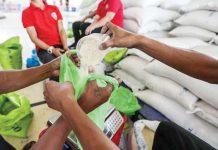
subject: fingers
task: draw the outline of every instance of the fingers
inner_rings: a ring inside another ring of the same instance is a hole
[[[88,27],[85,32],[86,35],[89,35],[90,33],[90,27]]]
[[[111,37],[113,33],[111,32],[113,31],[109,30],[105,33]]]
[[[67,54],[68,56],[74,64],[78,67],[80,67],[80,60],[76,53],[68,52]]]
[[[103,34],[105,34],[108,30],[108,26],[106,25],[102,27],[101,32]]]
[[[45,81],[44,87],[45,89],[43,90],[50,91],[48,90],[52,89],[53,85],[57,83],[58,82],[52,81]]]
[[[94,73],[95,72],[95,68],[93,66],[89,66],[88,69],[89,74],[90,73]]]
[[[64,51],[66,50],[60,49],[58,50],[62,53],[66,52]]]
[[[101,33],[103,33],[103,34],[107,32],[109,30],[113,33],[114,33],[116,28],[117,28],[117,26],[110,22],[107,22],[109,23],[105,23],[107,24],[102,28]]]
[[[104,88],[102,89],[104,90],[109,94],[111,94],[113,90],[113,86],[110,84],[109,84]]]
[[[62,55],[62,53],[58,50],[54,52],[54,55],[58,57]]]
[[[53,76],[58,77],[60,74],[60,70],[56,70],[53,72]]]

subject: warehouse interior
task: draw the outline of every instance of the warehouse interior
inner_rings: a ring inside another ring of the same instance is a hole
[[[104,0],[0,0],[0,150],[52,149],[75,150],[85,149],[90,150],[94,149],[149,150],[179,150],[218,149],[218,30],[218,0]]]

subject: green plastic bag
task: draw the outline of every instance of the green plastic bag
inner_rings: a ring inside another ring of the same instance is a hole
[[[22,47],[19,41],[19,37],[13,37],[4,42],[5,43],[0,44],[0,63],[2,67],[4,70],[17,69],[21,69],[22,67]]]
[[[13,136],[21,138],[26,138],[27,136],[28,129],[31,122],[32,121],[33,113],[30,108],[31,108],[30,105],[29,101],[26,97],[19,95],[15,93],[8,93],[10,94],[6,94],[0,95],[0,134],[9,136]]]
[[[123,48],[125,49],[114,50],[110,52],[105,56],[103,60],[107,63],[111,65],[113,65],[119,62],[127,52],[129,50],[127,48]]]
[[[71,28],[67,29],[67,37],[69,38],[73,38],[74,36],[74,34]]]
[[[133,114],[141,108],[141,107],[138,103],[137,99],[136,98],[130,90],[125,88],[121,86],[117,90],[113,92],[110,98],[110,103],[116,107],[116,109],[120,111],[121,112],[122,112],[127,115],[135,115]]]
[[[112,84],[115,91],[118,87],[118,82],[114,78],[107,76],[95,74],[94,73],[90,74],[87,73],[82,69],[77,68],[67,56],[66,54],[62,57],[61,61],[60,76],[60,82],[62,83],[66,81],[68,81],[72,82],[73,85],[75,90],[75,98],[78,100],[84,91],[86,87],[87,82],[91,80],[96,80],[98,86],[102,87],[106,87],[108,83]],[[97,108],[93,111],[88,114],[89,117],[102,131],[104,127],[104,121],[106,116],[108,112],[109,104],[109,102],[107,102]]]

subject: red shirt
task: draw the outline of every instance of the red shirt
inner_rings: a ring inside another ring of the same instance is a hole
[[[107,12],[111,12],[115,13],[115,16],[111,22],[118,26],[123,27],[123,5],[121,1],[122,0],[102,0],[99,4],[97,9],[96,14],[100,16],[99,20],[106,16]]]
[[[24,28],[31,27],[31,26],[34,27],[37,33],[37,37],[44,42],[50,46],[55,45],[62,45],[61,40],[59,35],[58,26],[58,20],[62,20],[63,19],[61,14],[59,10],[56,6],[49,5],[45,3],[45,7],[44,10],[41,9],[37,7],[31,3],[29,7],[23,11],[22,16],[22,20]],[[37,50],[40,48],[36,46]]]

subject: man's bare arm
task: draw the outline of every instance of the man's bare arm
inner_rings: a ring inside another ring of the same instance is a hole
[[[26,29],[29,36],[32,42],[40,48],[46,50],[51,46],[42,41],[38,38],[37,33],[34,27],[32,25],[31,27],[27,27]]]
[[[154,40],[132,33],[126,31],[116,26],[111,23],[107,23],[107,25],[102,29],[102,33],[108,32],[107,33],[111,35],[112,35],[112,39],[109,40],[104,43],[100,46],[101,49],[105,49],[109,47],[120,47],[137,48],[141,50],[156,59],[186,74],[213,84],[218,84],[218,60],[199,53],[191,51],[187,51],[169,46],[166,45]]]
[[[67,42],[67,38],[66,33],[63,26],[62,20],[59,20],[58,23],[59,36],[60,36],[63,47],[63,48],[66,52],[68,49]]]
[[[58,69],[60,58],[56,60],[43,66],[25,70],[11,71],[0,71],[0,84],[1,82],[0,90],[0,94],[11,92],[28,86],[36,83],[54,75],[55,72],[54,71]]]
[[[94,150],[98,149],[111,150],[118,150],[119,148],[105,136],[101,130],[92,122],[82,110],[76,102],[71,100],[67,100],[65,104],[63,104],[63,109],[62,113],[64,118],[70,125],[80,141],[81,144],[84,149],[85,150]],[[76,118],[75,115],[75,114],[77,114]],[[94,137],[94,141],[93,139]]]
[[[68,124],[77,136],[79,139],[82,146],[85,150],[92,150],[99,149],[112,150],[110,149],[116,150],[118,149],[100,130],[87,116],[85,113],[89,112],[107,101],[112,91],[112,86],[108,85],[107,87],[103,88],[98,87],[95,81],[90,81],[79,101],[84,101],[78,104],[72,95],[74,95],[74,90],[71,83],[67,82],[63,84],[60,84],[52,81],[46,83],[45,87],[45,91],[44,93],[46,101],[49,107],[61,112],[63,117],[67,124],[61,123],[60,127],[58,127],[61,131],[61,126],[67,128],[67,125]],[[49,140],[50,146],[47,144],[46,149],[53,149],[53,145],[59,146],[64,144],[61,138],[62,144],[53,142],[56,141],[51,139],[43,136],[41,140],[40,144],[34,146],[35,148],[40,146],[45,149],[46,141]],[[64,130],[64,128],[61,137],[66,134],[70,130]],[[96,93],[97,91],[101,93],[100,95]],[[54,128],[50,130],[54,130],[52,131],[55,132]],[[50,132],[50,136],[53,134]],[[93,136],[95,137],[93,141]],[[47,137],[49,136],[47,133]],[[58,132],[59,135],[59,130]]]
[[[72,129],[69,123],[63,119],[63,117],[61,117],[55,122],[57,123],[53,124],[41,138],[34,146],[33,149],[38,149],[51,150],[49,149],[56,150],[54,149],[60,150],[63,146],[64,142],[65,142],[67,137]],[[78,103],[82,110],[86,113],[88,113],[92,111],[102,104],[106,102],[111,94],[112,88],[111,86],[107,86],[106,88],[99,88],[96,83],[95,81],[90,81],[87,86]],[[96,95],[96,91],[100,92],[101,94],[100,96],[98,93],[98,98]],[[50,97],[47,95],[47,91],[46,91],[43,93],[47,96],[44,97]],[[54,91],[53,87],[52,89],[51,87],[50,90]],[[53,135],[55,134],[56,136]]]
[[[47,64],[43,65],[39,67],[24,70],[10,71],[0,71],[0,84],[3,86],[0,86],[0,94],[6,93],[21,89],[36,83],[52,76],[58,76],[59,74],[60,65],[61,57],[59,57]],[[67,54],[68,56],[72,61],[74,63],[79,67],[79,60],[76,54],[69,52]]]

